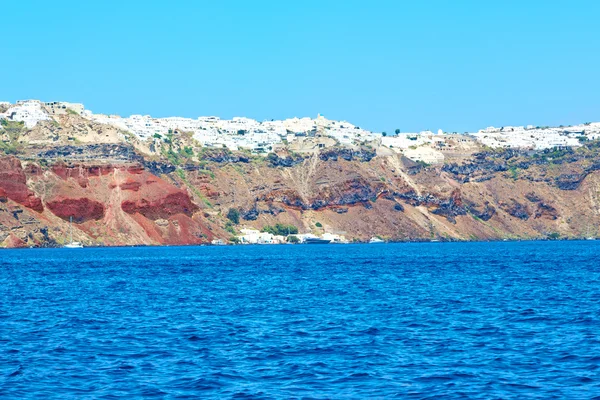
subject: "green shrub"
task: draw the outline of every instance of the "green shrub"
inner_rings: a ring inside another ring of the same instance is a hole
[[[192,157],[194,156],[194,152],[192,148],[189,146],[185,146],[180,152],[182,155],[188,158]]]
[[[228,221],[225,226],[225,230],[233,235],[235,235],[237,233],[231,221]]]
[[[239,224],[240,217],[240,213],[238,209],[236,208],[231,208],[228,210],[227,217],[228,219],[235,224]]]
[[[0,151],[6,154],[15,154],[21,151],[22,145],[18,141],[22,133],[25,129],[24,123],[16,121],[9,121],[3,118],[0,122],[10,141],[6,142],[0,141]]]
[[[295,244],[300,242],[299,238],[297,236],[291,235],[287,237],[287,242],[289,243],[293,243]]]
[[[180,163],[179,155],[173,151],[174,150],[170,147],[167,151],[163,152],[163,154],[168,161],[173,165],[178,166]]]
[[[298,233],[298,229],[296,226],[277,223],[273,226],[267,226],[263,227],[262,232],[271,233],[269,234],[277,235],[281,235],[281,236],[297,234]]]
[[[322,224],[320,222],[316,222],[315,226],[319,228],[322,228]]]

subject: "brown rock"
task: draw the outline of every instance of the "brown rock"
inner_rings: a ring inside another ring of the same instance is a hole
[[[104,205],[100,202],[83,197],[84,198],[58,198],[46,203],[49,209],[57,216],[65,220],[69,220],[73,216],[73,222],[80,223],[90,220],[98,220],[104,218],[105,209]]]
[[[178,191],[159,198],[155,200],[150,200],[143,198],[136,201],[130,200],[122,202],[121,206],[124,211],[130,214],[139,213],[152,220],[165,219],[173,215],[180,214],[191,216],[198,208],[191,200],[186,191]]]
[[[6,157],[4,158],[0,158],[0,189],[3,190],[4,196],[37,212],[42,212],[44,208],[43,207],[42,202],[27,186],[27,180],[20,161],[14,157]]]

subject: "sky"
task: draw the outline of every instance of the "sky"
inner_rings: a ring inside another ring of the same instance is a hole
[[[489,126],[526,125],[566,125],[600,120],[600,1],[507,0],[499,1],[308,0],[298,1],[223,0],[215,1],[124,1],[23,0],[2,2],[0,24],[3,39],[0,48],[0,100],[13,102],[20,99],[81,102],[94,113],[197,117],[211,114],[223,118],[243,116],[260,120],[323,115],[329,119],[346,120],[368,130],[413,132],[427,129],[454,132],[472,131]]]

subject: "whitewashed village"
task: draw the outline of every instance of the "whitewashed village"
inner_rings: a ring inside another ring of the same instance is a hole
[[[0,102],[0,119],[23,122],[28,129],[34,128],[39,122],[52,120],[55,115],[76,114],[95,123],[110,125],[122,132],[134,135],[142,141],[158,140],[166,135],[187,132],[204,148],[226,148],[233,151],[243,150],[262,155],[284,149],[298,153],[313,153],[325,148],[371,146],[380,154],[390,154],[399,153],[411,160],[428,164],[442,164],[452,151],[471,151],[483,148],[505,148],[535,150],[581,146],[584,141],[600,139],[600,122],[586,122],[578,125],[553,127],[521,126],[490,127],[474,132],[456,133],[426,131],[410,133],[402,132],[398,129],[393,132],[373,132],[344,121],[329,120],[323,116],[261,121],[238,116],[228,121],[215,116],[199,117],[195,119],[178,117],[154,118],[149,115],[133,115],[126,117],[93,113],[82,104],[56,101],[44,102],[37,100],[25,100],[14,103]],[[288,238],[244,227],[238,237],[240,244],[270,244],[289,243]],[[340,235],[326,232],[319,237],[311,233],[294,235],[300,243],[347,243],[346,239]],[[371,241],[376,244],[382,240],[374,237]],[[212,244],[224,244],[220,239]],[[0,138],[2,138],[2,129],[0,125]]]
[[[594,140],[600,138],[600,122],[588,122],[577,125],[556,127],[522,126],[488,127],[475,132],[449,133],[442,130],[414,132],[373,132],[344,121],[329,120],[323,116],[261,121],[239,116],[227,121],[213,116],[193,118],[177,117],[155,118],[148,115],[133,115],[126,117],[115,115],[95,114],[79,103],[57,102],[43,102],[36,100],[16,101],[16,103],[0,102],[7,110],[0,114],[0,118],[23,122],[27,128],[32,128],[40,121],[51,120],[54,115],[72,112],[97,123],[110,125],[134,135],[143,141],[165,136],[170,132],[191,132],[194,139],[204,147],[226,148],[233,151],[247,150],[257,154],[266,154],[282,147],[299,153],[312,152],[324,148],[336,146],[349,147],[368,145],[400,153],[410,159],[431,164],[444,163],[444,151],[450,151],[454,148],[466,149],[483,146],[491,148],[507,148],[541,150],[557,147],[578,147],[583,140]]]

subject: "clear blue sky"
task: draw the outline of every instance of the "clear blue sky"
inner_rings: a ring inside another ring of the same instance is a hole
[[[351,1],[199,1],[69,1],[23,0],[2,2],[0,24],[3,35],[0,57],[0,100],[12,101],[28,98],[82,102],[93,112],[197,117],[201,115],[242,116],[263,119],[324,115],[333,119],[343,119],[376,131],[439,129],[462,132],[492,125],[558,125],[600,120],[600,1],[482,1]]]

